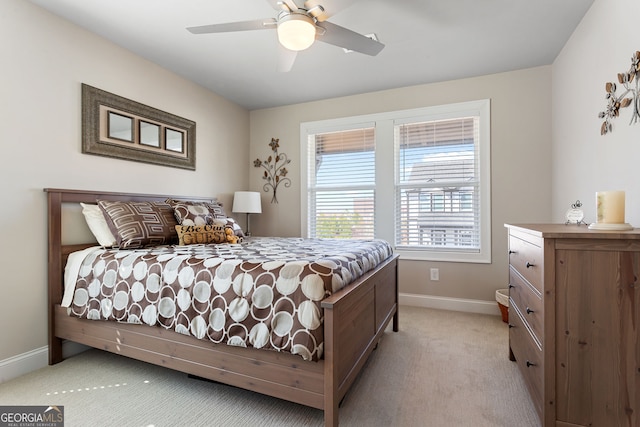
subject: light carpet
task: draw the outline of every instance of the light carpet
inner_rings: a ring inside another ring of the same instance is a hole
[[[400,331],[395,333],[388,330],[344,400],[340,410],[340,426],[415,426],[532,427],[540,425],[516,364],[508,360],[508,329],[498,316],[494,316],[400,306]],[[66,427],[87,426],[124,427],[169,426],[323,426],[322,411],[221,384],[194,379],[178,372],[97,350],[89,350],[53,366],[49,366],[0,385],[0,405],[64,405]]]

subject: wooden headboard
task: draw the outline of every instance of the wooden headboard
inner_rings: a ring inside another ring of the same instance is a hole
[[[54,346],[62,346],[58,340],[52,341],[54,324],[53,317],[54,307],[62,301],[64,286],[63,280],[64,276],[64,268],[68,255],[72,252],[97,245],[95,240],[80,243],[68,244],[63,244],[63,205],[84,203],[95,204],[97,200],[120,201],[163,201],[169,198],[177,200],[212,201],[212,197],[193,197],[166,195],[122,193],[99,191],[73,190],[45,188],[47,196],[48,254],[48,315],[49,341],[50,349]]]

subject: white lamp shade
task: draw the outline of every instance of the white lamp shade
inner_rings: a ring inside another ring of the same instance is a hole
[[[300,51],[309,48],[315,40],[316,30],[314,23],[308,16],[296,13],[292,13],[280,20],[277,27],[277,31],[279,42],[286,48],[293,51]]]
[[[261,213],[261,198],[259,192],[239,191],[235,192],[232,210],[235,213]]]

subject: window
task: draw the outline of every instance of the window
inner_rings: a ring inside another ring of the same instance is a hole
[[[308,210],[307,233],[308,237],[333,238],[374,238],[375,159],[374,128],[365,128],[308,135],[307,142],[308,166]]]
[[[476,166],[479,117],[463,117],[452,119],[395,124],[396,171],[396,248],[421,248],[428,250],[463,250],[480,251],[479,212],[473,206],[480,206],[476,196],[480,194],[478,174]]]
[[[490,203],[490,111],[489,99],[441,106],[306,123],[301,124],[302,158],[302,200],[302,235],[310,237],[382,238],[391,242],[404,259],[474,262],[491,262]]]

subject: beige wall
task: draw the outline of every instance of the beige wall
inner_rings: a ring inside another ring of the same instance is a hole
[[[627,221],[640,225],[640,185],[635,177],[635,159],[640,158],[639,125],[629,126],[630,110],[623,110],[612,135],[600,138],[598,112],[604,108],[604,84],[629,67],[629,58],[637,48],[635,30],[626,17],[640,15],[640,4],[634,0],[597,0],[553,65],[475,78],[439,83],[248,112],[214,94],[22,0],[0,1],[0,52],[4,58],[0,86],[0,114],[3,133],[0,175],[5,197],[1,217],[2,234],[13,251],[2,251],[0,266],[6,273],[0,287],[6,300],[31,301],[28,305],[6,304],[0,314],[0,360],[46,346],[46,232],[44,187],[77,188],[220,196],[229,206],[234,189],[262,190],[261,170],[252,167],[252,159],[268,157],[270,138],[279,137],[281,148],[292,160],[289,168],[292,187],[279,189],[279,204],[269,204],[270,195],[263,192],[263,214],[251,216],[254,234],[300,236],[300,175],[299,124],[303,122],[490,98],[492,110],[492,265],[401,261],[401,293],[492,301],[494,290],[507,284],[507,267],[505,222],[527,222],[562,221],[565,209],[577,198],[584,201],[588,220],[594,220],[593,192],[617,187],[627,191]],[[83,82],[193,120],[197,122],[198,159],[196,172],[80,154],[80,86]],[[440,267],[440,282],[429,282],[428,269]],[[223,157],[219,153],[232,147],[233,153]]]
[[[604,136],[600,135],[601,120],[596,116],[606,108],[605,91],[605,82],[617,82],[617,73],[628,71],[631,64],[630,57],[640,48],[637,18],[640,14],[640,2],[636,0],[596,0],[556,60],[553,65],[552,107],[553,119],[553,218],[560,222],[569,204],[579,198],[583,203],[587,222],[595,222],[595,192],[606,190],[624,190],[626,194],[626,221],[636,227],[640,227],[640,180],[638,176],[640,157],[640,124],[629,125],[632,115],[632,106],[620,110],[620,117],[613,120],[613,132]]]
[[[23,0],[1,0],[0,5],[0,54],[2,58],[0,88],[0,121],[2,130],[0,179],[3,194],[0,224],[4,244],[0,261],[3,307],[0,311],[0,360],[46,346],[46,221],[45,187],[214,196],[218,194],[229,207],[233,191],[248,186],[248,168],[249,112],[224,99],[78,27],[74,26]],[[82,82],[195,121],[197,125],[197,157],[196,172],[81,154],[81,86]]]
[[[295,236],[300,236],[300,123],[304,122],[491,98],[492,194],[492,244],[493,262],[489,264],[475,264],[411,261],[400,261],[400,291],[404,293],[489,301],[493,301],[495,290],[507,286],[507,250],[505,222],[549,221],[551,213],[551,116],[550,112],[551,86],[551,66],[530,69],[455,81],[417,86],[276,108],[251,111],[250,116],[250,159],[265,159],[269,154],[268,144],[272,137],[280,138],[280,151],[285,153],[293,160],[289,168],[292,186],[278,191],[279,204],[269,204],[270,196],[263,192],[263,214],[252,217],[253,234]],[[251,190],[262,191],[261,170],[252,168],[250,180]],[[440,268],[440,281],[432,282],[428,280],[430,267]],[[389,201],[390,210],[394,201]]]

